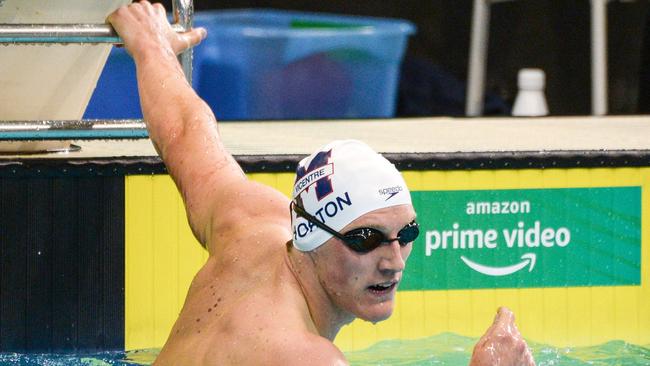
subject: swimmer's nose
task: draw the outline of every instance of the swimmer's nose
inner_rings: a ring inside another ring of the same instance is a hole
[[[400,272],[404,270],[405,266],[405,261],[401,250],[402,248],[397,240],[394,240],[389,243],[383,245],[376,249],[380,251],[381,257],[379,263],[379,270],[383,272]]]

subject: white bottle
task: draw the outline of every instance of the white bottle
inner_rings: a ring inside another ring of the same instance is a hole
[[[548,108],[544,92],[545,86],[545,72],[540,69],[526,68],[520,70],[518,74],[518,86],[519,90],[512,110],[512,116],[518,116],[535,117],[548,115]]]

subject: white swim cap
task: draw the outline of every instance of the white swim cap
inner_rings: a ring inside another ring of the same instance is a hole
[[[364,143],[356,140],[338,140],[326,145],[313,154],[305,158],[298,164],[292,198],[309,213],[320,221],[337,231],[364,214],[382,208],[411,203],[410,193],[402,176],[395,166]],[[292,211],[293,244],[299,251],[311,251],[326,242],[332,235],[314,225],[302,217],[298,217],[295,211]]]

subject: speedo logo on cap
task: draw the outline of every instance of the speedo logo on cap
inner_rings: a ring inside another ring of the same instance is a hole
[[[390,187],[379,189],[378,192],[381,196],[389,196],[384,200],[387,201],[396,195],[400,192],[404,191],[403,190],[402,186],[392,186],[394,187]]]

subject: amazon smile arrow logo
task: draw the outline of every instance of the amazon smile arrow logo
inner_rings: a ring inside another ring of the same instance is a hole
[[[521,256],[522,262],[513,265],[502,267],[493,267],[482,265],[478,263],[474,262],[463,256],[460,257],[461,259],[467,266],[480,273],[491,276],[504,276],[509,275],[518,271],[524,268],[530,264],[529,273],[533,270],[535,263],[536,259],[536,255],[533,253],[526,253]]]

